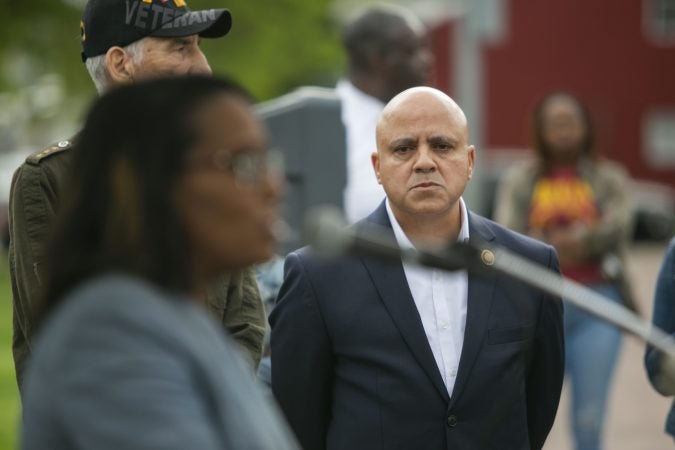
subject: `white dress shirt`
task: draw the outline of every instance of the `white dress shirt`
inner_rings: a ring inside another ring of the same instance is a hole
[[[347,158],[347,182],[343,196],[345,215],[349,222],[353,223],[365,217],[373,211],[385,197],[384,191],[377,181],[371,161],[371,154],[376,151],[375,129],[381,113],[385,105],[378,99],[362,92],[355,87],[347,80],[340,80],[336,87],[336,93],[341,101],[341,116],[346,132]]]
[[[466,321],[468,290],[468,275],[465,270],[452,272],[426,268],[403,262],[403,267],[410,290],[421,319],[431,349],[449,395],[452,396],[458,370],[464,335]],[[403,248],[415,248],[397,221],[387,199],[386,208],[398,245]],[[457,241],[464,241],[469,239],[468,217],[464,201],[460,198],[461,225]]]

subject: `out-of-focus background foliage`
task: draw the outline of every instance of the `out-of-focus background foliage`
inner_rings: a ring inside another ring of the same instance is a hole
[[[0,0],[0,151],[24,145],[48,144],[44,140],[62,132],[73,131],[95,91],[80,59],[79,21],[85,0],[41,0],[19,1]],[[302,84],[332,85],[340,72],[343,58],[337,35],[337,27],[330,13],[329,0],[268,0],[227,2],[212,0],[193,0],[188,3],[192,9],[227,7],[232,11],[234,19],[232,31],[224,40],[204,40],[203,46],[214,72],[231,76],[243,83],[261,100],[272,98]]]
[[[10,289],[6,264],[0,266],[0,450],[15,448],[16,436],[18,430],[19,408],[19,399],[15,381],[13,361],[11,351],[11,336],[12,332],[11,319],[11,302]]]

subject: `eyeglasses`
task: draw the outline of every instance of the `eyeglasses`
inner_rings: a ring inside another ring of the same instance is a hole
[[[215,152],[209,162],[212,167],[220,171],[231,172],[238,187],[249,189],[258,187],[265,177],[271,176],[279,179],[283,179],[284,173],[284,159],[283,155],[279,150],[271,149],[265,152],[254,150],[244,150],[233,153],[224,149]]]

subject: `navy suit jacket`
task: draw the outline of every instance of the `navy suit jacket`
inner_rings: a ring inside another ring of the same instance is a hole
[[[284,282],[270,320],[272,328],[272,385],[275,396],[304,449],[376,449],[387,450],[450,449],[525,449],[542,447],[556,415],[564,371],[562,301],[504,276],[480,277],[469,274],[466,327],[459,368],[452,397],[447,393],[400,263],[353,256],[327,262],[318,258],[306,247],[287,256]],[[558,272],[557,256],[550,246],[518,234],[480,216],[469,213],[470,239],[500,245]],[[354,226],[361,227],[372,221],[394,236],[383,202],[375,212]]]

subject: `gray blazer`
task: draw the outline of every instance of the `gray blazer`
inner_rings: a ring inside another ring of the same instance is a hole
[[[149,284],[127,276],[107,275],[89,280],[69,294],[39,335],[36,350],[28,368],[22,435],[22,449],[95,449],[99,450],[168,449],[293,449],[297,447],[277,412],[254,386],[253,378],[234,346],[202,308],[187,299],[170,295]]]

